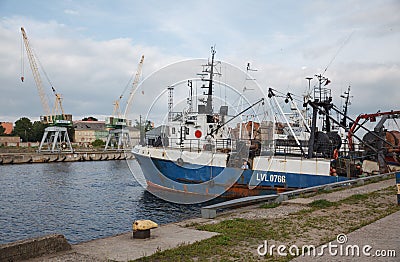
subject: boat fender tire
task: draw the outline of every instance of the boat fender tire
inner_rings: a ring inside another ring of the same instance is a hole
[[[183,166],[184,162],[182,158],[178,158],[177,161],[177,165],[182,166]]]

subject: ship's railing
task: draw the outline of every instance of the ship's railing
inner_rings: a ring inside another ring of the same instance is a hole
[[[170,148],[178,148],[192,152],[208,151],[215,152],[232,152],[237,151],[237,144],[240,140],[241,145],[245,144],[249,148],[245,151],[250,151],[255,149],[255,156],[266,151],[276,155],[302,155],[302,151],[295,140],[279,139],[258,141],[260,140],[244,139],[238,140],[232,139],[219,139],[208,141],[204,139],[184,139],[163,137],[165,138],[161,138],[162,143],[157,144],[155,143],[157,139],[146,139],[148,145],[150,146]],[[300,140],[300,144],[304,152],[308,153],[308,141]],[[352,152],[344,151],[340,150],[340,156],[352,156]],[[257,141],[261,142],[258,148],[254,148]],[[315,153],[315,156],[320,157],[324,157],[319,153]],[[350,158],[355,159],[353,158],[362,157],[358,154]],[[258,152],[259,149],[262,152]]]
[[[156,144],[154,139],[152,144],[147,144],[150,146],[170,148],[179,148],[191,152],[210,151],[215,152],[220,151],[224,152],[228,152],[232,151],[233,146],[235,146],[235,141],[228,139],[218,139],[209,141],[202,139],[190,139],[168,138],[163,138],[161,143]]]
[[[274,153],[280,155],[302,155],[302,151],[301,151],[300,147],[295,140],[291,139],[275,139],[273,149]],[[349,151],[347,143],[343,142],[339,151],[339,156],[354,159],[359,158],[363,158],[363,154],[364,152],[362,144],[355,144],[356,151]],[[305,140],[299,140],[303,152],[308,153],[309,141]],[[314,152],[315,156],[320,157],[333,157],[333,153],[334,148],[330,148],[329,151],[331,151],[332,155],[327,155],[321,152]],[[333,147],[329,144],[319,144],[320,147]]]
[[[275,142],[274,151],[276,155],[282,155],[280,154],[287,155],[302,155],[302,151],[299,146],[295,140],[277,139]],[[304,141],[300,140],[300,144],[303,150],[303,152],[307,152],[308,148],[308,141]]]
[[[176,148],[180,148],[186,150],[190,152],[198,152],[202,151],[202,141],[199,139],[185,139],[187,140],[174,139],[170,138],[171,144],[170,142],[170,147]]]
[[[314,90],[314,98],[316,101],[323,102],[327,102],[331,100],[332,98],[331,93],[331,89],[322,87],[315,87]]]
[[[169,119],[170,117],[171,121],[182,121],[183,117],[183,113],[181,112],[170,112],[169,115]]]
[[[232,144],[233,144],[231,139],[218,139],[216,140],[215,141],[216,149],[228,149],[228,148],[232,149]]]

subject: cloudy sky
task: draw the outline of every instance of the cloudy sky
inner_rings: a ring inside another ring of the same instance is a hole
[[[20,26],[24,27],[37,56],[54,86],[64,97],[63,103],[66,113],[72,113],[75,120],[85,116],[96,116],[102,119],[113,112],[113,101],[117,99],[136,70],[141,54],[145,55],[143,78],[171,63],[190,58],[208,58],[211,45],[216,45],[217,58],[244,69],[248,62],[259,71],[252,73],[262,88],[273,87],[283,92],[291,91],[300,95],[305,92],[307,86],[306,77],[322,73],[330,79],[334,97],[338,97],[350,84],[353,99],[350,111],[353,115],[381,110],[399,109],[400,93],[400,4],[399,0],[387,1],[240,1],[150,1],[119,0],[111,1],[88,1],[84,0],[44,1],[0,0],[0,121],[14,121],[24,115],[36,121],[43,111],[24,48],[25,66],[21,67],[21,37]],[[51,94],[50,86],[42,73],[46,91]],[[23,84],[20,79],[23,73],[25,80]],[[340,106],[340,99],[334,99]]]

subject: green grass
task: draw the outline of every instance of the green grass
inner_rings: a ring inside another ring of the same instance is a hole
[[[313,208],[316,208],[321,209],[328,208],[333,206],[337,206],[337,203],[328,201],[329,200],[323,199],[319,199],[321,200],[316,200],[312,202],[309,204],[307,205]]]
[[[368,198],[372,196],[370,192],[369,194],[356,194],[349,197],[341,201],[342,202],[348,204],[357,204],[367,200]]]

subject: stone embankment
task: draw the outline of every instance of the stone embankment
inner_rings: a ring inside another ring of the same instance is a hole
[[[80,152],[68,153],[0,153],[0,165],[13,164],[45,163],[58,162],[66,162],[89,161],[94,161],[117,160],[134,159],[133,155],[129,152],[121,151],[78,151]]]
[[[19,261],[56,253],[62,251],[66,251],[71,249],[71,246],[63,235],[57,234],[53,234],[46,236],[22,240],[11,243],[0,245],[0,261]]]

